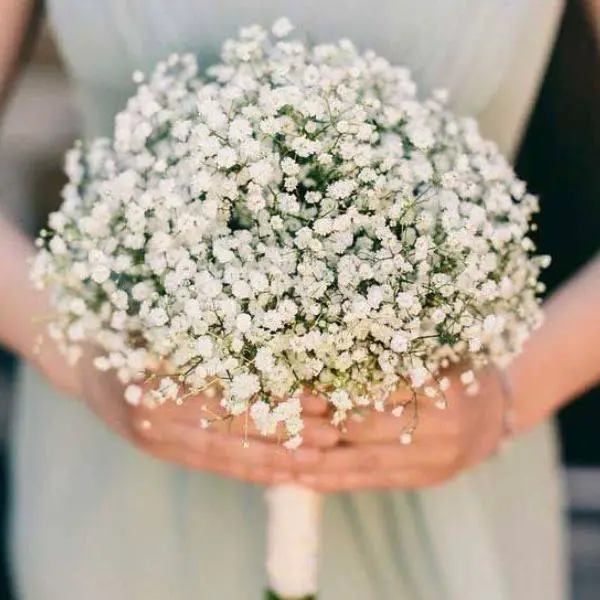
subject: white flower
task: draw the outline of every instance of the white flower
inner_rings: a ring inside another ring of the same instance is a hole
[[[411,142],[419,149],[428,149],[432,147],[435,141],[432,131],[425,126],[420,124],[411,125],[411,124],[407,126],[407,134]]]
[[[91,273],[91,277],[96,283],[100,284],[104,282],[109,279],[111,272],[109,268],[105,265],[101,264],[96,264],[92,269]]]
[[[56,235],[50,240],[49,247],[51,252],[57,255],[62,255],[67,253],[67,247],[65,243],[64,239],[57,235]],[[55,219],[56,221],[56,216]]]
[[[395,352],[400,353],[406,352],[409,346],[409,339],[404,332],[395,332],[390,342],[390,346],[391,350]]]
[[[117,290],[112,293],[110,297],[112,302],[117,309],[122,310],[126,310],[129,304],[129,299],[128,295],[125,291],[121,290]]]
[[[262,347],[258,349],[254,361],[255,366],[258,370],[267,374],[272,372],[275,366],[275,360],[273,354],[268,348]]]
[[[246,138],[252,136],[253,130],[252,126],[247,119],[237,117],[230,124],[228,134],[231,141],[236,142],[240,142]]]
[[[257,376],[252,374],[240,374],[233,377],[230,390],[233,398],[238,401],[244,401],[249,399],[260,390],[260,382]]]
[[[281,168],[284,174],[289,176],[293,176],[297,175],[300,171],[300,166],[290,157],[285,157],[281,162]]]
[[[383,292],[381,286],[370,286],[368,293],[368,301],[370,305],[374,308],[378,308],[383,300]]]
[[[344,199],[351,195],[355,189],[356,185],[354,181],[350,180],[340,180],[330,185],[327,189],[327,195],[335,199]]]
[[[196,352],[202,357],[207,359],[212,357],[214,350],[214,346],[212,340],[207,336],[202,336],[196,341],[195,348]]]
[[[270,163],[266,160],[262,160],[251,164],[248,170],[250,176],[257,184],[262,185],[267,185],[271,180],[273,176],[273,168]]]
[[[141,387],[137,385],[128,385],[125,390],[125,400],[130,404],[135,406],[140,404],[142,398],[143,392]]]
[[[444,321],[446,317],[446,313],[444,309],[438,308],[433,311],[431,318],[435,324],[439,324],[443,322]]]
[[[298,435],[295,436],[290,438],[283,444],[286,449],[290,450],[294,450],[298,448],[299,448],[303,441],[303,440],[302,436]]]
[[[461,372],[460,378],[462,383],[466,385],[472,384],[475,380],[475,375],[473,371],[469,370],[462,373]]]
[[[246,298],[250,297],[252,293],[252,289],[250,285],[246,281],[240,280],[236,280],[232,286],[232,294],[237,298]]]
[[[140,282],[133,286],[132,291],[132,297],[137,301],[141,301],[145,300],[149,298],[153,291],[153,286],[148,282]]]
[[[237,159],[237,154],[235,150],[231,148],[223,148],[216,154],[216,163],[219,168],[228,169],[236,165]]]
[[[269,283],[267,278],[265,274],[260,271],[252,271],[249,276],[249,283],[252,289],[256,293],[265,291],[268,287]]]
[[[338,411],[346,411],[352,408],[352,403],[349,395],[347,391],[343,389],[334,391],[329,397],[329,400]]]
[[[277,37],[280,38],[286,37],[288,35],[292,32],[294,28],[290,21],[286,18],[280,18],[273,24],[272,29],[273,34]]]
[[[271,412],[269,404],[263,400],[258,400],[252,404],[250,411],[250,415],[255,425],[262,435],[272,435],[276,432],[278,421]]]
[[[87,306],[85,302],[82,298],[74,298],[71,299],[69,308],[72,313],[79,316],[83,316],[87,310]]]
[[[396,295],[396,301],[397,305],[401,308],[407,309],[412,307],[415,301],[414,295],[407,293],[402,292]]]
[[[151,309],[147,317],[147,321],[150,326],[159,327],[166,324],[169,319],[168,315],[164,308],[160,307],[155,308]]]
[[[423,365],[414,367],[410,371],[410,376],[412,385],[416,388],[420,388],[431,378],[431,374]]]
[[[249,314],[245,313],[240,313],[236,318],[236,329],[242,333],[247,332],[250,328],[252,324],[252,318]]]

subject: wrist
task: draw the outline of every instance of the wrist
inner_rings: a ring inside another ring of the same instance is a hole
[[[551,398],[545,389],[536,371],[529,363],[527,355],[523,354],[512,361],[504,371],[504,378],[512,396],[513,429],[515,433],[528,431],[549,417],[555,409]]]

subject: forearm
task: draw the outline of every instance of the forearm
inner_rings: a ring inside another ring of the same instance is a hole
[[[541,421],[600,380],[600,255],[555,293],[546,304],[546,321],[525,346],[525,351],[509,368],[509,376],[514,387],[517,415],[517,427],[525,430]]]
[[[39,326],[32,320],[31,315],[40,313],[45,304],[43,296],[34,294],[28,281],[28,273],[27,262],[33,254],[33,246],[29,240],[0,215],[0,251],[3,258],[0,262],[0,280],[2,287],[0,294],[0,344],[27,358],[31,358]],[[0,0],[0,108],[3,108],[3,100],[9,88],[9,83],[18,66],[23,42],[36,3],[32,0]]]
[[[0,262],[0,280],[2,284],[2,291],[0,295],[0,344],[37,366],[53,380],[54,384],[68,392],[74,392],[74,373],[54,344],[45,333],[47,320],[50,314],[51,307],[46,293],[35,290],[29,280],[29,261],[34,253],[34,247],[31,241],[0,215],[0,256],[6,257]]]
[[[32,359],[35,342],[41,331],[41,316],[49,310],[44,296],[34,291],[28,277],[29,270],[28,263],[34,252],[33,244],[28,239],[0,215],[0,251],[5,258],[0,262],[0,279],[4,291],[0,295],[0,343],[23,357]]]
[[[31,21],[36,5],[35,0],[0,0],[0,105],[2,104],[9,89],[9,84],[14,77],[19,65],[19,59],[21,55],[23,42],[27,28]]]

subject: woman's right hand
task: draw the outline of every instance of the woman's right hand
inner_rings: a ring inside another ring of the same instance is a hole
[[[326,401],[309,395],[302,399],[305,428],[302,433],[304,441],[300,448],[292,452],[285,449],[276,437],[264,437],[252,427],[245,414],[229,420],[216,421],[207,429],[202,428],[201,421],[224,413],[217,399],[202,395],[188,398],[180,407],[171,401],[153,408],[141,404],[134,406],[124,401],[124,388],[113,373],[100,372],[94,367],[92,352],[86,352],[69,372],[56,361],[54,369],[46,363],[44,370],[58,386],[76,396],[112,429],[136,447],[158,459],[248,482],[268,485],[292,481],[315,470],[320,463],[323,451],[338,444],[340,437],[338,430],[331,425]]]

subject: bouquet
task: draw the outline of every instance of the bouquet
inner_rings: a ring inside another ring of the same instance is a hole
[[[283,18],[268,32],[257,26],[242,29],[238,39],[224,42],[221,62],[200,75],[194,55],[172,55],[149,75],[133,74],[138,90],[115,120],[114,137],[77,144],[66,156],[67,183],[61,208],[50,216],[48,229],[41,233],[32,279],[52,290],[57,316],[50,328],[51,335],[74,360],[82,341],[91,342],[103,351],[94,364],[101,370],[115,369],[125,388],[124,401],[164,403],[215,389],[229,415],[247,414],[265,436],[283,427],[286,448],[292,450],[302,443],[301,391],[308,388],[329,400],[333,423],[340,424],[356,411],[388,409],[389,395],[400,386],[443,408],[448,381],[443,371],[452,364],[466,365],[462,381],[473,387],[476,370],[491,361],[506,364],[541,321],[539,273],[548,259],[533,254],[535,248],[528,235],[538,205],[493,143],[481,138],[474,120],[453,115],[442,90],[421,101],[409,71],[371,52],[360,53],[349,40],[314,46],[288,37],[293,27]],[[268,489],[270,598],[305,598],[316,593],[319,495],[293,485]],[[166,373],[147,399],[139,382],[156,372]],[[399,441],[410,444],[415,424],[399,430]]]

